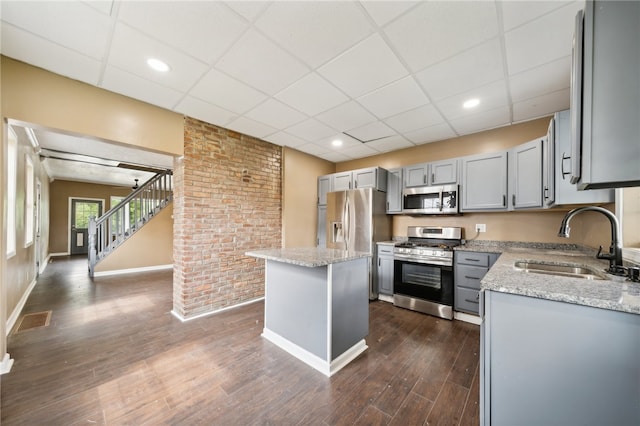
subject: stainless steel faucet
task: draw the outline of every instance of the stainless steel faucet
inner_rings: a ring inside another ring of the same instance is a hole
[[[599,212],[606,216],[609,220],[611,225],[611,245],[608,253],[602,254],[602,246],[600,246],[596,257],[599,259],[604,259],[609,260],[609,267],[606,271],[611,274],[618,275],[626,275],[625,268],[623,267],[621,238],[619,222],[615,215],[609,211],[603,208],[594,206],[587,206],[570,210],[565,216],[562,221],[558,236],[566,238],[569,238],[570,231],[569,222],[574,216],[585,211],[592,211]]]

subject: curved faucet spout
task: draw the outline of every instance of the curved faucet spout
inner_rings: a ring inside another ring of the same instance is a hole
[[[570,232],[569,223],[574,216],[585,211],[593,211],[598,212],[604,215],[609,219],[611,227],[611,245],[608,254],[602,254],[602,247],[598,250],[597,258],[609,260],[609,267],[608,272],[616,275],[624,274],[622,260],[622,250],[620,228],[617,217],[610,211],[600,207],[592,206],[586,206],[571,210],[563,217],[558,235],[559,237],[569,238]]]

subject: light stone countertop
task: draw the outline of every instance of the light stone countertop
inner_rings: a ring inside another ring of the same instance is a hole
[[[616,277],[603,273],[609,262],[595,258],[597,250],[578,247],[573,245],[500,242],[480,242],[469,242],[464,246],[458,246],[456,250],[502,253],[500,257],[481,281],[482,289],[588,306],[636,314],[640,314],[640,283],[633,283],[621,277]],[[608,280],[595,280],[525,272],[517,269],[513,265],[518,261],[533,261],[550,264],[566,264],[577,265],[597,270],[607,276]]]
[[[372,257],[368,252],[348,252],[343,250],[335,249],[308,247],[302,248],[286,248],[259,250],[246,252],[245,255],[258,258],[292,264],[307,267],[318,267],[336,263],[345,262],[361,258]]]

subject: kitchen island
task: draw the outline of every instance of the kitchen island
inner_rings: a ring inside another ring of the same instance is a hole
[[[286,248],[246,252],[247,256],[265,259],[265,318],[262,336],[297,358],[330,377],[367,349],[365,338],[368,334],[369,310],[370,254],[362,252],[347,252],[342,250],[319,248]]]

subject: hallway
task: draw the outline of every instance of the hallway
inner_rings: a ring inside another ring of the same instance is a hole
[[[48,265],[27,302],[22,314],[53,310],[49,326],[11,334],[8,338],[9,352],[15,361],[12,371],[1,377],[2,425],[26,424],[326,424],[478,424],[478,327],[457,321],[451,322],[397,308],[383,301],[370,304],[370,332],[367,351],[343,370],[329,379],[262,339],[263,302],[183,323],[171,315],[172,271],[165,271],[88,279],[86,258],[56,258]]]

